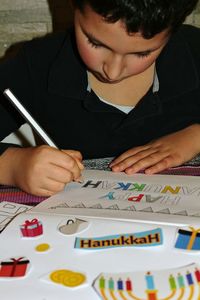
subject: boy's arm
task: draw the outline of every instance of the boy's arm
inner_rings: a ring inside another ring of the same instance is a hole
[[[110,165],[112,171],[117,172],[124,171],[128,174],[132,174],[136,173],[141,170],[145,170],[145,174],[152,174],[160,172],[168,168],[178,166],[190,160],[198,154],[200,153],[200,124],[194,124],[186,128],[171,134],[165,136],[151,142],[143,146],[135,147],[125,152],[113,161]]]

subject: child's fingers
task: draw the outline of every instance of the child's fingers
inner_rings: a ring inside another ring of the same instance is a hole
[[[77,164],[81,171],[82,170],[84,169],[84,165],[82,163],[82,155],[79,151],[71,150],[62,150],[64,153],[70,156],[75,159]]]
[[[69,155],[70,155],[75,158],[75,157],[81,161],[82,161],[82,153],[81,155],[80,151],[74,150],[69,149],[71,150],[61,150],[64,152]]]
[[[39,185],[39,184],[35,186],[32,192],[35,195],[42,196],[46,196],[48,197],[54,195],[54,194],[59,192],[63,190],[65,186],[65,183],[58,182],[54,180],[48,179],[47,181],[42,184]]]
[[[164,154],[160,153],[155,149],[149,149],[142,151],[134,155],[131,155],[127,158],[117,163],[113,166],[112,165],[112,169],[114,172],[129,171],[126,173],[132,173],[136,172],[141,169],[151,164],[156,162],[161,159],[162,159]]]
[[[54,179],[48,178],[46,178],[43,183],[39,186],[41,190],[42,189],[47,190],[52,193],[53,193],[53,194],[63,190],[65,186],[66,183],[65,182],[61,182]],[[67,178],[70,179],[70,176]]]
[[[66,168],[61,167],[56,165],[50,166],[49,167],[49,171],[47,177],[50,180],[52,180],[59,183],[64,184],[69,182],[73,180],[73,175],[71,171],[66,169]]]
[[[150,167],[155,166],[153,165],[157,164],[157,161],[151,162],[147,160],[144,160],[140,161],[136,163],[125,169],[124,170],[125,173],[129,175],[135,174],[136,173],[142,170],[145,170]]]
[[[172,157],[168,156],[170,157],[167,157],[160,161],[154,165],[150,167],[145,170],[145,174],[151,175],[152,174],[158,173],[168,168],[174,167],[178,164],[175,164],[172,158]]]
[[[72,167],[68,169],[72,174],[73,178],[72,180],[76,181],[77,182],[83,182],[83,178],[82,177],[81,172],[84,168],[83,164],[81,163],[79,159],[75,156],[70,155],[68,151],[68,153],[65,152],[66,156],[68,156],[72,161],[73,159],[74,164],[73,167]]]
[[[129,158],[131,156],[133,156],[139,153],[139,155],[140,155],[149,149],[150,149],[151,152],[152,150],[151,151],[152,148],[148,145],[144,145],[146,146],[133,147],[135,148],[130,149],[127,151],[123,153],[112,161],[109,166],[112,168],[113,167],[116,165],[117,165],[122,162]]]
[[[124,171],[128,174],[133,174],[138,172],[139,171],[143,170],[155,165],[161,161],[164,163],[162,163],[165,169],[169,167],[171,163],[171,160],[167,159],[168,155],[167,153],[161,152],[156,152],[147,156],[140,160],[136,161],[131,161],[131,157],[130,160],[130,166],[124,169]]]

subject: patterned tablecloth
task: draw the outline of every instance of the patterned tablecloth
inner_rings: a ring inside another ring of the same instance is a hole
[[[16,187],[0,185],[0,202],[5,201],[13,202],[28,205],[34,206],[36,205],[47,198],[48,197],[42,197],[34,196],[30,194],[28,194],[17,188]],[[186,164],[182,165],[183,166],[168,169],[160,173],[161,174],[176,175],[181,175],[200,176],[200,155]],[[101,159],[93,159],[84,161],[85,168],[87,169],[106,170],[110,170],[108,166],[112,159],[113,158],[105,158]]]

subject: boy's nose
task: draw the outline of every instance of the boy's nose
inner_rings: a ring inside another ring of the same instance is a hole
[[[120,79],[122,73],[124,69],[123,58],[119,56],[112,56],[114,57],[110,58],[104,62],[103,67],[103,71],[107,79],[111,81]]]

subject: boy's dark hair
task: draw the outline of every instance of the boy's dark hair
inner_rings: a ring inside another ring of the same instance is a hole
[[[126,27],[128,33],[132,33],[140,31],[145,39],[151,38],[156,34],[168,28],[173,32],[184,22],[186,18],[195,8],[199,0],[129,0],[73,0],[74,6],[84,12],[84,7],[88,5],[97,13],[101,15],[107,22],[114,23],[119,20],[123,21]]]

